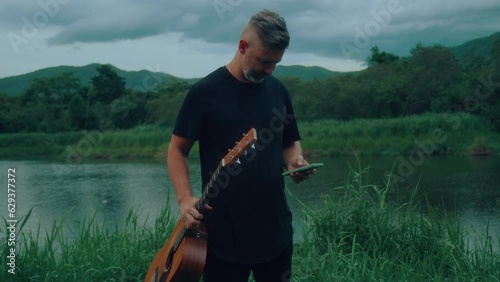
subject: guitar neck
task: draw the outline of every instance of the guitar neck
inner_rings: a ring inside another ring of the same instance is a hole
[[[198,203],[196,205],[196,209],[201,212],[204,208],[205,204],[209,203],[208,202],[207,196],[209,192],[210,194],[210,189],[212,188],[221,172],[223,167],[222,162],[217,166],[217,167],[214,173],[204,188],[202,194],[199,199]]]
[[[218,165],[214,173],[206,185],[198,202],[196,206],[198,211],[202,211],[208,202],[207,197],[211,191],[223,168],[233,163],[234,162],[240,164],[239,157],[245,154],[247,149],[251,148],[255,148],[254,144],[257,140],[257,131],[253,128],[248,131],[248,133],[243,135],[242,139],[238,142],[236,144],[222,159]]]

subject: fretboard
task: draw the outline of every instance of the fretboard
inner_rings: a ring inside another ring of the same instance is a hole
[[[205,204],[207,204],[207,196],[209,195],[210,191],[215,183],[222,170],[223,166],[221,161],[217,167],[214,173],[204,188],[203,192],[196,206],[196,207],[198,211],[202,211],[204,208]]]

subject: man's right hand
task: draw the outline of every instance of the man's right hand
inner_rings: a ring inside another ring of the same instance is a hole
[[[200,225],[203,218],[203,214],[196,209],[196,205],[198,204],[199,198],[193,197],[187,197],[179,202],[179,205],[181,214],[181,218],[184,222],[185,226],[188,228],[196,228]],[[212,210],[212,207],[208,205],[205,205],[204,209],[208,211]]]

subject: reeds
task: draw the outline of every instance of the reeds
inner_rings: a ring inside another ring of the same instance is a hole
[[[39,227],[36,232],[20,233],[17,241],[16,270],[14,275],[7,272],[5,262],[7,247],[2,244],[2,264],[0,276],[0,281],[143,281],[145,273],[155,254],[165,242],[175,223],[168,205],[165,205],[153,222],[149,222],[147,218],[139,221],[140,213],[137,209],[131,210],[123,222],[118,223],[98,222],[97,217],[98,211],[82,220],[71,223],[65,221],[55,222],[50,230],[43,230]],[[69,235],[62,230],[69,230]],[[125,225],[119,228],[119,224]],[[68,225],[66,229],[62,225]],[[29,219],[29,215],[25,219]]]
[[[494,132],[490,124],[476,116],[464,113],[448,114],[438,114],[429,113],[415,116],[385,119],[359,119],[347,121],[327,120],[320,120],[307,123],[300,123],[299,128],[303,138],[302,147],[313,153],[320,152],[324,155],[350,155],[354,152],[358,155],[410,155],[423,148],[418,144],[427,143],[435,144],[431,151],[425,153],[436,155],[464,155],[472,153],[471,146],[478,147],[478,137],[481,142],[482,152],[498,153],[500,149],[499,134]]]
[[[323,206],[316,210],[306,209],[306,221],[303,232],[303,241],[296,244],[293,261],[295,281],[500,281],[500,235],[493,239],[487,232],[479,241],[468,237],[461,225],[458,216],[446,213],[438,208],[431,207],[424,199],[416,199],[416,188],[408,197],[408,201],[398,205],[398,201],[390,199],[389,195],[395,187],[388,184],[383,187],[379,187],[366,182],[369,169],[361,169],[358,163],[356,168],[350,170],[343,186],[335,188],[331,195],[325,198]]]

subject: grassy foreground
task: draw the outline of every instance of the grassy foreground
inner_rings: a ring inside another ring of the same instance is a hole
[[[413,194],[405,204],[395,204],[387,198],[389,186],[381,187],[365,183],[366,171],[358,167],[351,170],[342,186],[335,189],[330,198],[326,198],[323,206],[313,211],[304,205],[305,221],[302,241],[296,242],[294,251],[292,281],[500,281],[500,234],[495,239],[486,235],[474,242],[468,238],[456,217],[432,208],[421,210]],[[50,231],[39,230],[35,234],[22,232],[18,235],[16,259],[16,275],[6,272],[8,249],[3,238],[0,246],[1,252],[0,281],[141,281],[156,252],[163,244],[176,221],[168,208],[164,208],[156,219],[148,224],[138,224],[138,213],[133,209],[125,219],[125,228],[117,228],[109,224],[97,222],[95,214],[79,222],[56,222]],[[65,223],[71,226],[72,234],[63,234],[62,227]],[[29,213],[18,225],[29,219]],[[2,238],[6,231],[2,228]]]
[[[455,114],[427,114],[407,117],[387,119],[361,119],[348,121],[324,120],[299,123],[303,146],[310,155],[350,155],[354,152],[358,155],[407,155],[421,151],[425,154],[442,155],[475,155],[494,154],[500,152],[500,133],[495,133],[490,125],[479,117],[463,113]],[[75,163],[91,159],[164,159],[170,138],[171,129],[153,125],[144,125],[129,130],[74,132],[53,134],[35,133],[0,134],[0,158],[16,158],[51,157]],[[194,151],[192,156],[198,155]]]

